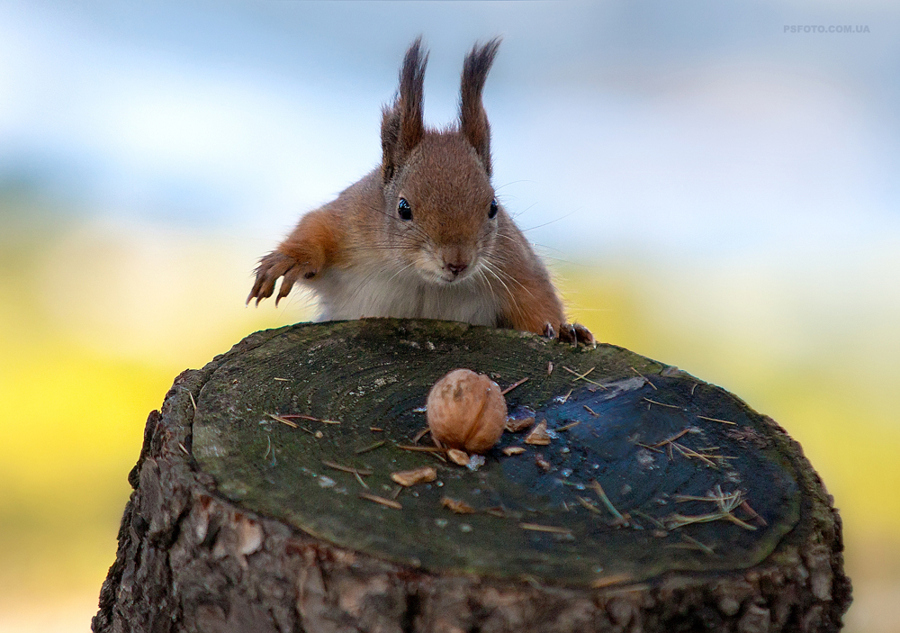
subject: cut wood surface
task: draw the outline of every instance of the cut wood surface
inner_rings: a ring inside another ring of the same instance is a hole
[[[774,422],[725,391],[678,370],[613,346],[575,347],[525,333],[438,322],[382,319],[295,326],[254,334],[203,368],[179,376],[160,414],[151,414],[140,459],[130,478],[136,490],[125,512],[117,559],[102,590],[96,631],[693,631],[836,631],[850,600],[850,585],[843,572],[840,520],[819,479],[795,442]],[[432,383],[459,366],[487,374],[504,389],[512,417],[535,420],[517,432],[507,431],[494,449],[465,468],[448,461],[426,435],[425,400]],[[401,487],[391,475],[428,467],[436,472],[434,480]],[[529,433],[545,424],[545,438],[536,444]]]

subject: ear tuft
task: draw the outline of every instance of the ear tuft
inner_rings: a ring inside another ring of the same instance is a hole
[[[465,59],[462,74],[460,100],[460,128],[463,135],[475,149],[482,161],[489,177],[492,171],[490,151],[490,126],[482,102],[483,87],[501,42],[501,38],[497,37],[480,47],[476,44]]]
[[[424,96],[424,75],[428,57],[420,35],[411,45],[406,52],[400,72],[400,82],[397,97],[392,105],[383,109],[382,128],[382,142],[383,154],[382,173],[385,182],[389,181],[424,136],[423,102]]]

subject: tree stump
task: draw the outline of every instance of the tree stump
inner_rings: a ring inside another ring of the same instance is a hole
[[[160,412],[150,413],[139,461],[128,478],[134,489],[123,516],[116,559],[102,588],[93,631],[419,632],[514,632],[837,631],[850,601],[850,583],[843,571],[840,518],[815,471],[783,429],[730,394],[676,369],[608,344],[581,349],[526,333],[441,322],[374,319],[350,322],[299,325],[253,334],[202,369],[179,375]],[[483,460],[461,468],[428,449],[424,404],[431,384],[458,366],[486,373],[505,389],[511,416],[546,422],[546,437],[527,439],[532,429],[507,433]],[[391,481],[392,472],[433,466],[437,479],[404,488]]]

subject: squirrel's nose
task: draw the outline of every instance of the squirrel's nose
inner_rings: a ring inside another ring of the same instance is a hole
[[[458,262],[456,263],[447,263],[446,268],[455,276],[457,276],[467,269],[468,263]]]

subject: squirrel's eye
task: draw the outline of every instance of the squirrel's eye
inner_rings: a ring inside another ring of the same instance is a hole
[[[400,198],[398,204],[398,214],[402,220],[412,220],[412,212],[411,207],[408,201],[404,198]]]
[[[494,219],[498,213],[499,207],[498,203],[495,198],[491,203],[489,212],[488,217],[490,219]]]

